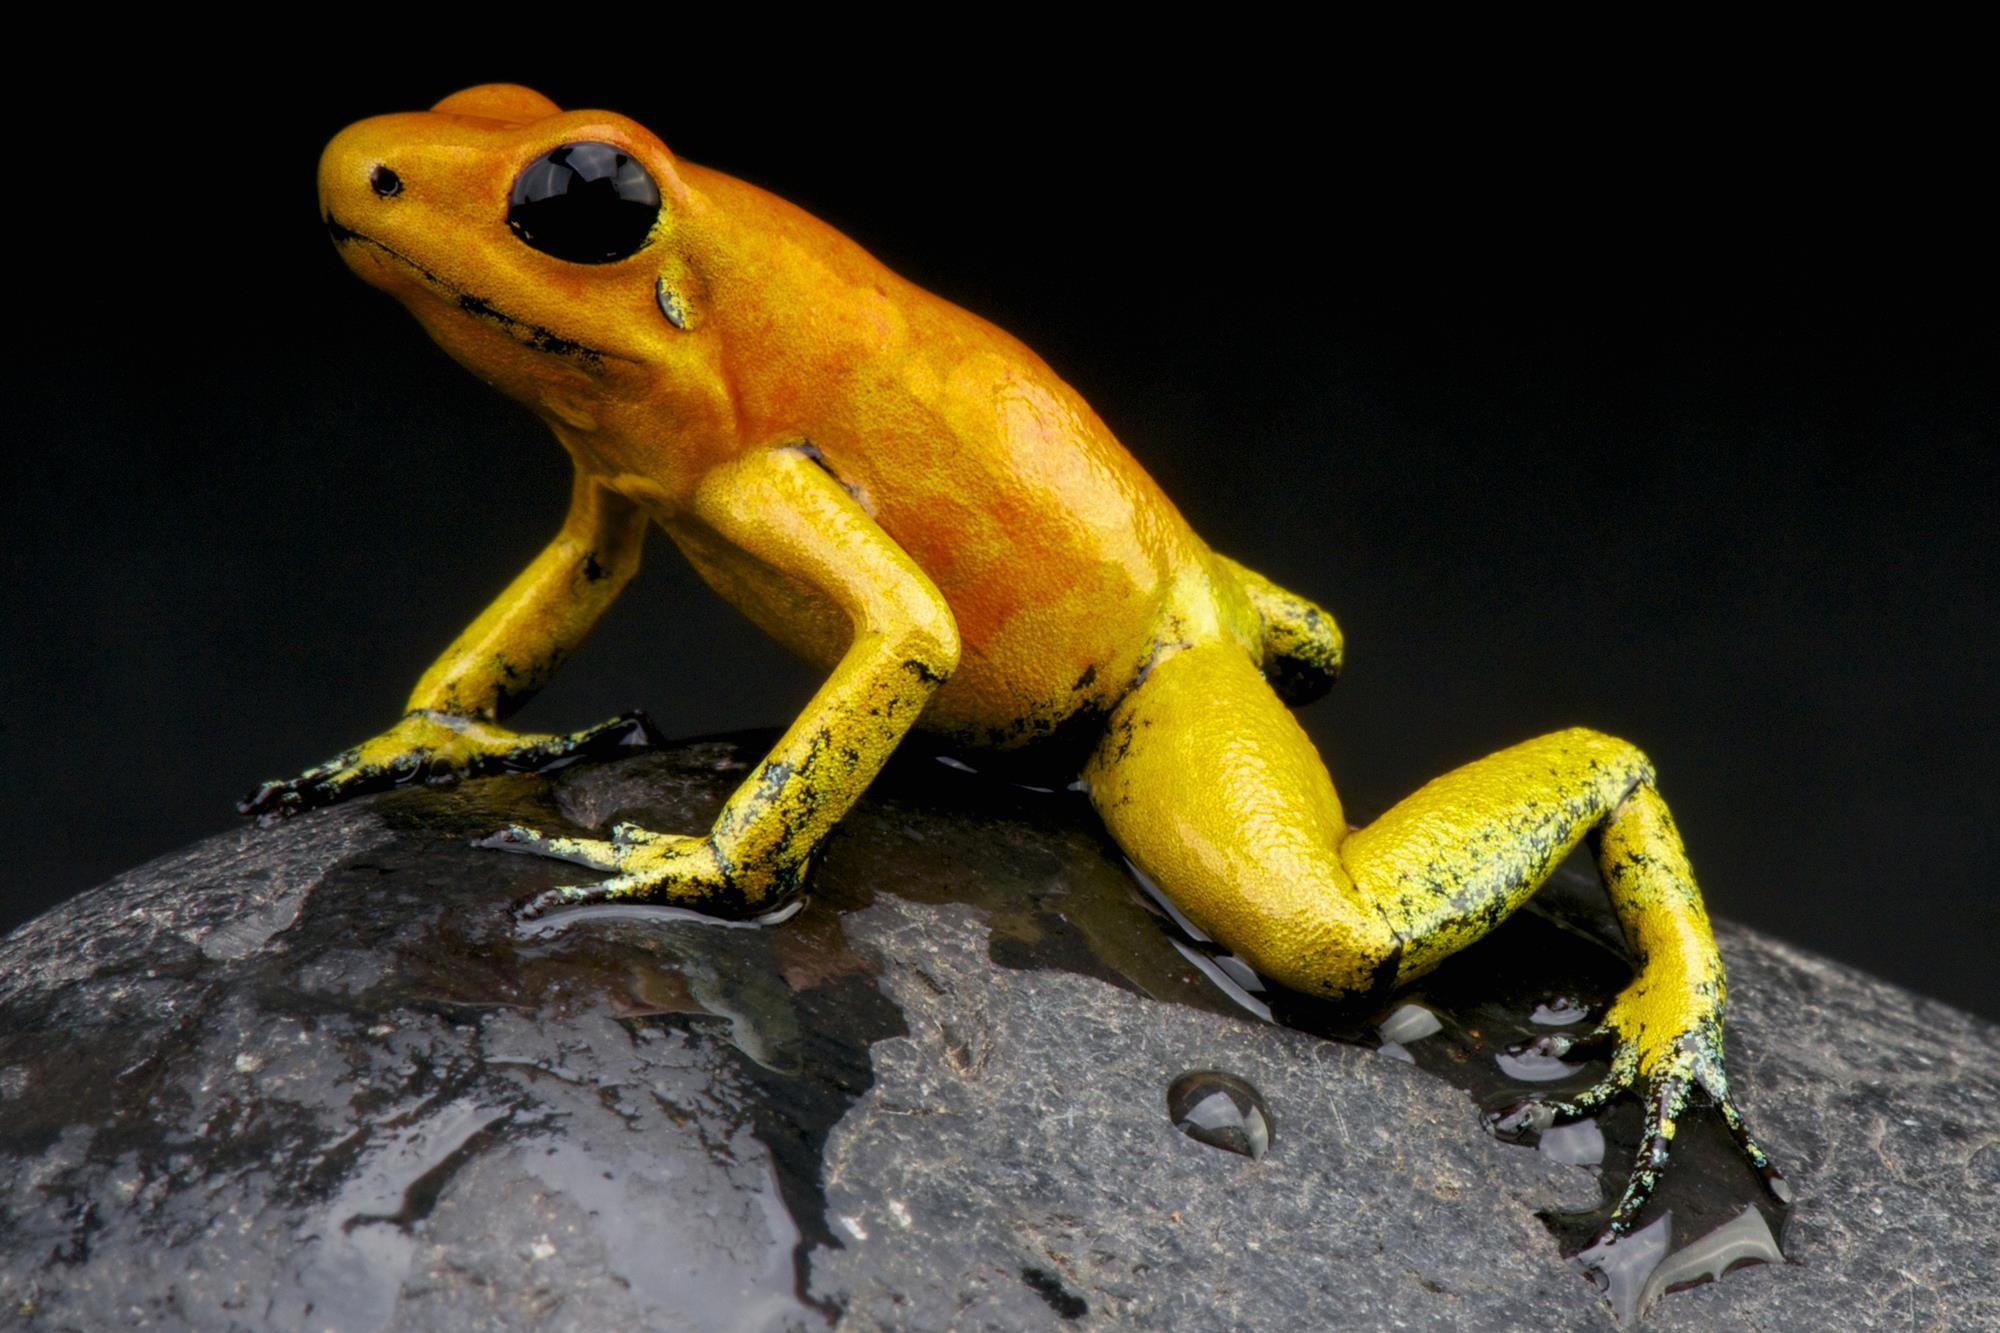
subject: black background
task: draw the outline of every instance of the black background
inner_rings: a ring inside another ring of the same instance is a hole
[[[1654,757],[1714,909],[1989,1014],[1997,1014],[1992,525],[1996,349],[1992,217],[1975,199],[1993,164],[1971,100],[1944,79],[1914,95],[1844,74],[1812,87],[1706,59],[1658,76],[1470,78],[1411,52],[1250,59],[1218,47],[1148,64],[1027,47],[998,59],[821,51],[784,63],[738,48],[666,53],[613,33],[480,64],[377,49],[320,67],[30,70],[7,174],[14,327],[0,726],[0,927],[232,820],[231,801],[258,779],[293,772],[386,726],[424,665],[551,536],[566,503],[567,463],[541,426],[445,360],[401,309],[345,272],[315,217],[317,149],[344,123],[498,76],[639,117],[686,157],[759,182],[833,221],[902,273],[1020,334],[1087,396],[1213,545],[1330,606],[1349,635],[1349,677],[1303,716],[1360,819],[1447,768],[1550,728],[1584,722],[1635,740]],[[565,729],[638,705],[677,735],[786,721],[816,682],[705,591],[659,538],[644,573],[522,725]]]

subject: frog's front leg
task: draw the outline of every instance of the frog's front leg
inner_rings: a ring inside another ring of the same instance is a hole
[[[1609,1078],[1566,1104],[1517,1106],[1498,1121],[1502,1133],[1582,1115],[1627,1088],[1647,1099],[1647,1141],[1605,1228],[1608,1235],[1627,1231],[1659,1179],[1681,1114],[1697,1089],[1714,1102],[1751,1163],[1780,1191],[1769,1156],[1750,1134],[1725,1082],[1722,1057],[1723,969],[1691,871],[1647,760],[1631,744],[1579,728],[1519,744],[1432,781],[1363,829],[1349,832],[1331,781],[1309,741],[1236,643],[1212,642],[1190,646],[1160,661],[1114,713],[1107,735],[1087,771],[1091,797],[1119,844],[1191,920],[1266,974],[1295,989],[1332,998],[1368,995],[1421,975],[1492,928],[1526,900],[1571,849],[1594,834],[1606,887],[1639,961],[1637,976],[1605,1014],[1604,1033],[1615,1045]]]
[[[740,916],[772,911],[801,883],[810,857],[874,777],[958,661],[959,641],[952,614],[932,582],[837,481],[796,447],[748,453],[714,470],[696,488],[692,515],[718,537],[782,577],[832,604],[847,619],[852,638],[833,672],[768,756],[731,797],[704,836],[664,834],[620,824],[610,839],[552,838],[516,826],[483,841],[485,846],[555,856],[615,872],[607,882],[551,889],[521,902],[516,915],[530,919],[562,907],[617,900],[666,902],[720,915]]]
[[[644,718],[631,714],[567,735],[520,734],[496,724],[543,686],[638,569],[647,517],[634,504],[579,473],[561,532],[424,674],[408,699],[405,716],[386,732],[294,778],[267,782],[239,803],[240,812],[269,820],[398,784],[492,772],[546,770],[588,755],[609,755],[654,742]]]

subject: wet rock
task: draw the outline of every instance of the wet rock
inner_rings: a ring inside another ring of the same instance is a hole
[[[702,828],[760,750],[755,738],[689,744],[617,765],[388,795],[209,841],[114,880],[0,941],[0,1317],[30,1328],[203,1327],[1175,1328],[1614,1327],[1611,1303],[1568,1261],[1590,1218],[1545,1224],[1537,1213],[1596,1209],[1630,1160],[1637,1114],[1627,1106],[1538,1154],[1482,1132],[1479,1106],[1570,1086],[1510,1076],[1507,1046],[1587,1017],[1625,976],[1600,900],[1576,878],[1377,1014],[1319,1012],[1272,991],[1153,907],[1074,797],[1033,793],[914,754],[901,758],[828,849],[806,910],[777,928],[732,928],[649,910],[601,911],[525,937],[507,922],[509,900],[584,872],[570,865],[473,849],[469,840],[510,821],[583,829],[620,817],[676,829]],[[1727,928],[1733,1081],[1797,1192],[1791,1213],[1761,1194],[1708,1112],[1690,1117],[1626,1301],[1659,1328],[2000,1326],[1989,1204],[2000,1188],[2000,1032],[1976,1019],[1739,929]],[[1277,1126],[1261,1159],[1216,1150],[1175,1127],[1167,1090],[1189,1071],[1224,1071],[1254,1087]],[[1774,1227],[1789,1259],[1660,1296],[1754,1255]]]

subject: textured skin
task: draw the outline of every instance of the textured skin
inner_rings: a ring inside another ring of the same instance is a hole
[[[401,299],[454,358],[544,418],[576,463],[577,481],[564,531],[419,682],[406,720],[355,752],[257,794],[251,805],[283,811],[336,799],[394,772],[434,772],[575,743],[576,738],[514,736],[492,725],[548,678],[635,569],[646,530],[659,525],[712,586],[776,638],[829,673],[822,689],[705,835],[619,827],[608,840],[551,838],[512,827],[489,845],[564,857],[614,873],[608,882],[553,890],[522,906],[525,915],[604,898],[655,898],[734,915],[773,910],[800,881],[814,851],[913,724],[990,748],[1054,745],[1082,766],[1094,802],[1120,846],[1203,928],[1287,986],[1335,998],[1363,996],[1421,974],[1519,907],[1569,849],[1596,834],[1607,884],[1642,970],[1606,1016],[1602,1036],[1616,1042],[1612,1079],[1571,1105],[1519,1107],[1500,1119],[1503,1133],[1585,1113],[1627,1086],[1651,1097],[1654,1138],[1611,1223],[1626,1227],[1649,1191],[1690,1091],[1705,1090],[1761,1168],[1769,1165],[1728,1100],[1721,1059],[1722,969],[1693,878],[1645,757],[1626,743],[1581,728],[1524,743],[1433,781],[1365,829],[1350,832],[1325,767],[1284,705],[1323,694],[1342,665],[1342,636],[1326,611],[1209,550],[1096,414],[1029,349],[988,323],[899,279],[840,234],[769,193],[673,157],[649,130],[608,112],[563,112],[529,89],[493,85],[453,95],[429,113],[384,116],[349,127],[324,152],[319,187],[329,229],[355,272]],[[508,196],[523,167],[560,144],[607,142],[644,165],[663,201],[645,245],[612,263],[572,263],[535,250],[508,229]]]

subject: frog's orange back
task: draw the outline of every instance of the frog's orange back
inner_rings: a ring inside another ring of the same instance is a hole
[[[984,320],[899,278],[838,232],[783,201],[727,176],[681,163],[682,176],[717,237],[700,247],[700,264],[743,418],[739,447],[806,439],[934,581],[952,607],[966,650],[959,672],[931,707],[932,724],[976,730],[987,744],[1026,740],[1075,707],[1111,700],[1130,679],[1171,586],[1185,575],[1206,579],[1205,549],[1170,502],[1085,401],[1024,344]]]

